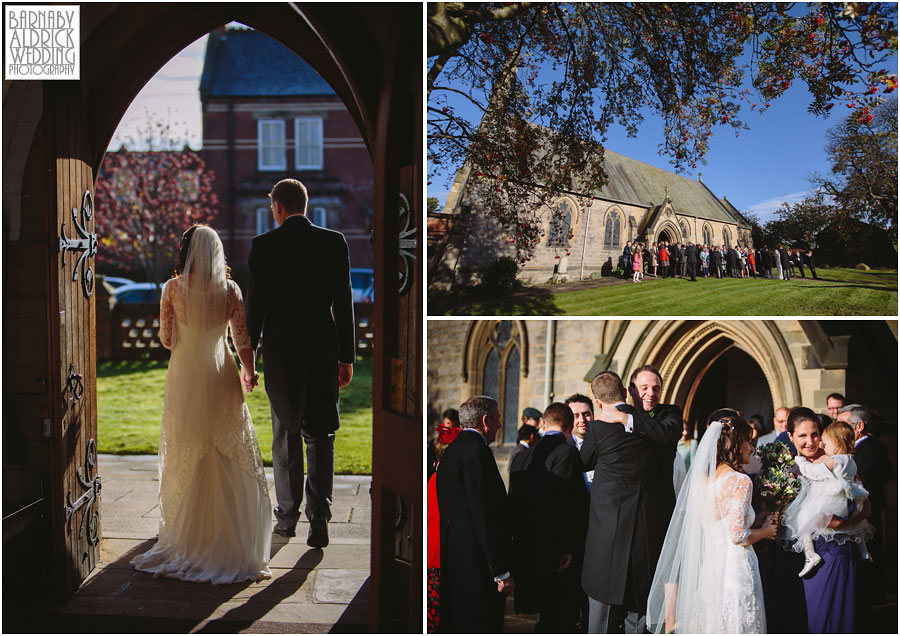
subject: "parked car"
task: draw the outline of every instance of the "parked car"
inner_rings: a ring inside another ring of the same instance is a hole
[[[126,278],[109,276],[103,276],[103,280],[115,289],[127,285],[134,284],[134,281]]]
[[[149,302],[154,302],[159,300],[159,289],[155,283],[144,282],[132,283],[123,285],[115,289],[114,295],[117,302],[126,303]]]
[[[364,302],[369,303],[374,302],[374,273],[372,268],[350,268],[350,274],[353,302],[356,303]]]

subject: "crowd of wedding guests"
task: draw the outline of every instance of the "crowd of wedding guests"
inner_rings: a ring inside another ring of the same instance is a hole
[[[770,279],[788,280],[798,275],[805,279],[808,268],[812,278],[816,280],[815,259],[811,249],[793,248],[779,244],[771,248],[764,245],[758,248],[738,247],[684,243],[655,242],[647,244],[636,241],[627,241],[618,266],[623,267],[623,277],[639,283],[646,276],[658,278],[688,278],[694,282],[698,276],[705,278],[745,278],[754,277]]]
[[[648,631],[707,633],[825,633],[874,631],[872,607],[885,602],[885,569],[887,513],[884,484],[895,478],[887,447],[877,436],[878,424],[872,411],[837,394],[827,396],[825,414],[804,407],[776,408],[771,428],[757,414],[748,418],[730,408],[711,413],[702,432],[688,429],[679,406],[659,403],[663,379],[649,364],[632,373],[627,390],[614,372],[600,373],[591,383],[592,398],[578,393],[543,409],[526,408],[508,464],[508,491],[489,446],[500,428],[500,410],[494,398],[479,396],[443,413],[437,437],[429,447],[427,498],[428,633],[501,633],[507,596],[513,594],[515,613],[538,615],[536,633],[644,633]],[[754,449],[782,441],[795,459],[788,463],[801,480],[800,496],[784,510],[765,510],[751,476],[762,469]],[[690,538],[699,541],[696,524],[717,526],[728,519],[728,532],[703,535],[705,544],[692,552]],[[708,558],[717,550],[708,537],[723,537],[722,557]],[[715,497],[700,495],[715,481]]]

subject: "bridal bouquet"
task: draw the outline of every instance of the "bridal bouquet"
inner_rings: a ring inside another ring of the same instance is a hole
[[[799,479],[790,472],[794,461],[786,445],[781,442],[760,446],[756,452],[762,464],[762,469],[756,476],[756,486],[761,496],[762,503],[768,511],[773,512],[781,511],[796,497],[799,491]]]

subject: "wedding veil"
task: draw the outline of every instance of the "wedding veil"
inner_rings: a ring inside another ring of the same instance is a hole
[[[721,601],[723,585],[721,557],[716,549],[717,541],[713,534],[716,522],[714,487],[718,442],[723,424],[716,420],[709,426],[698,447],[684,482],[678,494],[676,505],[664,542],[651,587],[646,617],[649,629],[653,632],[701,633],[707,631],[704,626],[716,624],[716,617],[721,611]],[[670,622],[666,625],[667,615]]]
[[[184,299],[184,322],[192,328],[207,329],[221,325],[227,315],[227,304],[228,300],[226,270],[223,245],[218,235],[213,229],[206,226],[197,226],[192,234],[182,276]]]

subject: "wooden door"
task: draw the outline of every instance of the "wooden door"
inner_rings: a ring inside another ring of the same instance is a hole
[[[376,217],[375,238],[376,278],[376,333],[373,369],[372,576],[370,629],[379,632],[421,632],[423,596],[423,503],[422,370],[423,300],[420,273],[423,218],[421,112],[421,20],[416,11],[396,11],[394,46],[385,59],[386,74],[382,81],[376,147],[374,152]]]
[[[49,495],[53,561],[51,572],[58,595],[64,597],[71,595],[97,564],[99,557],[100,519],[100,480],[97,462],[96,357],[94,342],[95,313],[93,268],[97,247],[93,198],[94,184],[79,82],[48,82],[44,101],[44,123],[48,147],[50,204],[47,211],[50,231],[49,303],[50,383],[51,404],[49,413],[51,478]]]

